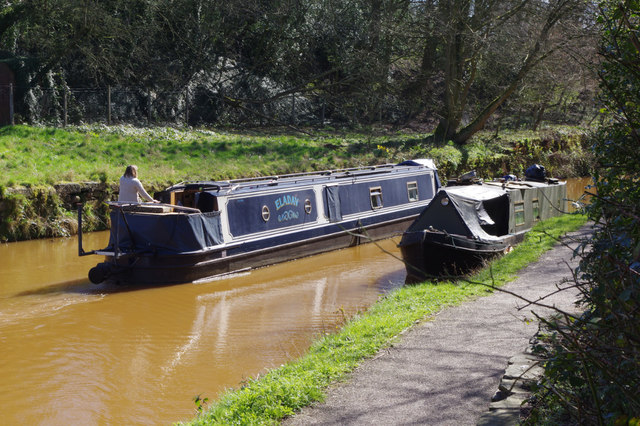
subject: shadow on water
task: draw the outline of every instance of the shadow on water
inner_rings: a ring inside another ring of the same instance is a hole
[[[95,284],[86,279],[77,279],[48,285],[33,289],[22,291],[9,297],[18,297],[55,294],[62,293],[67,294],[90,295],[100,295],[139,291],[158,288],[164,288],[176,286],[183,286],[195,283],[161,284],[163,285],[145,284],[122,284],[112,281]]]
[[[403,286],[405,283],[405,278],[406,274],[403,268],[389,273],[377,279],[375,283],[375,287],[382,293],[385,294],[398,288]]]
[[[46,295],[58,293],[70,293],[87,295],[119,292],[122,291],[122,286],[115,283],[104,283],[97,285],[93,284],[86,279],[77,279],[44,286],[19,292],[10,297],[16,297],[42,295]]]

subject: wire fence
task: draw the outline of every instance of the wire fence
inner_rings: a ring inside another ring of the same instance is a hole
[[[58,127],[97,123],[109,125],[127,124],[137,126],[229,126],[248,127],[279,126],[314,127],[369,124],[375,123],[402,124],[411,121],[411,109],[395,96],[385,96],[382,100],[370,95],[367,99],[349,98],[343,95],[334,97],[310,93],[299,93],[263,100],[242,100],[200,87],[177,90],[155,90],[128,87],[60,88],[22,87],[11,84],[0,85],[0,125],[22,124],[43,125]],[[503,108],[496,121],[488,124],[487,128],[504,125],[515,128],[536,126],[542,119],[542,113],[530,106],[514,104],[510,109]],[[543,109],[545,121],[550,124],[578,124],[596,115],[582,101],[560,107]]]
[[[214,92],[195,89],[187,89],[176,91],[160,91],[141,88],[106,87],[100,88],[68,88],[58,89],[34,87],[24,88],[10,84],[0,86],[0,125],[17,124],[40,124],[60,127],[92,123],[143,125],[242,125],[246,126],[299,125],[324,125],[332,121],[350,122],[357,121],[360,114],[354,109],[350,112],[344,113],[344,105],[338,107],[321,96],[293,94],[267,101],[237,101]]]

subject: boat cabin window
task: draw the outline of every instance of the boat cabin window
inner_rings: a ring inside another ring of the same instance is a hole
[[[180,191],[172,192],[170,196],[170,203],[176,205],[187,207],[196,208],[203,212],[211,212],[218,211],[218,201],[216,196],[206,191],[198,191],[188,190],[186,191]]]
[[[539,221],[540,219],[539,201],[538,199],[534,199],[533,201],[532,199],[532,206],[533,220],[535,221]]]
[[[413,181],[415,182],[407,182],[408,200],[411,202],[419,201],[418,188],[417,182]]]
[[[371,206],[373,210],[378,209],[383,207],[382,191],[381,187],[373,187],[371,188],[370,189],[370,194]]]
[[[515,219],[515,224],[516,226],[520,226],[525,224],[525,213],[524,202],[517,202],[519,203],[515,203],[514,207]]]
[[[480,222],[482,229],[490,235],[501,236],[509,233],[509,202],[508,195],[496,198],[482,201],[482,207],[485,213],[489,216],[488,221],[486,217]]]

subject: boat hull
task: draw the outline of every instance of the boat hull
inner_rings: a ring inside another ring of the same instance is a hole
[[[96,274],[91,280],[95,282],[110,281],[122,284],[140,284],[144,285],[175,284],[199,281],[270,265],[334,250],[350,247],[371,241],[397,236],[417,217],[418,211],[410,215],[364,225],[361,221],[353,221],[310,231],[303,235],[299,233],[289,236],[278,236],[258,242],[248,242],[239,246],[193,253],[185,253],[169,255],[160,255],[148,253],[117,257],[108,256],[104,262],[96,266],[89,274]]]
[[[410,234],[406,233],[403,237],[403,242],[400,246],[401,252],[406,265],[408,283],[421,282],[430,279],[439,279],[464,275],[484,266],[491,260],[505,253],[524,236],[519,236],[512,235],[498,241],[488,242],[469,238],[459,235],[454,235],[441,232],[419,231]]]

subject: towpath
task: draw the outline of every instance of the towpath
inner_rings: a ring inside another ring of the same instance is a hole
[[[284,425],[414,425],[476,425],[483,414],[488,412],[490,402],[506,369],[509,358],[524,351],[538,329],[538,321],[524,321],[533,319],[532,310],[539,315],[548,315],[550,311],[540,307],[524,307],[524,302],[504,292],[498,291],[490,295],[443,311],[433,320],[422,323],[409,330],[397,344],[360,365],[347,381],[330,388],[325,402],[305,409],[297,415],[284,421]],[[520,272],[518,278],[503,288],[531,300],[553,293],[564,279],[571,278],[571,271],[578,261],[572,258],[572,249],[561,244],[545,253],[538,262],[529,265]],[[545,303],[567,310],[575,310],[576,290],[565,290],[546,299]],[[572,237],[584,237],[592,231],[588,226],[564,239],[568,244]]]

